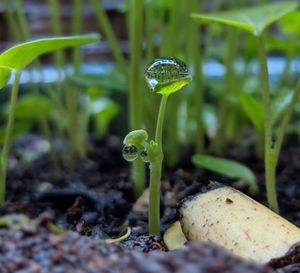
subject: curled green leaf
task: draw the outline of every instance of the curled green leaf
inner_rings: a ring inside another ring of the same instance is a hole
[[[123,144],[128,145],[140,145],[148,139],[148,135],[146,131],[141,129],[140,130],[136,130],[132,131],[126,135],[124,139]]]

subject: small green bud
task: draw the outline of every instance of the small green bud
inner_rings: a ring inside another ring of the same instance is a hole
[[[157,143],[155,141],[151,140],[147,151],[148,156],[149,160],[151,163],[156,162],[161,160],[163,159],[159,157],[163,157],[163,154],[161,149]]]
[[[123,144],[128,145],[130,144],[135,145],[142,145],[143,142],[147,141],[148,137],[148,135],[146,131],[144,130],[134,130],[126,135],[124,139]]]

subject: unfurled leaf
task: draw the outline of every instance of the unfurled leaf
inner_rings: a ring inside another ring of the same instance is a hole
[[[300,10],[298,10],[293,12],[292,12],[287,15],[281,20],[279,25],[282,30],[291,33],[296,34],[299,32],[300,22],[299,20],[300,16]]]
[[[247,116],[251,122],[252,122],[256,129],[262,133],[264,130],[264,114],[263,107],[262,103],[255,99],[254,97],[247,93],[241,93],[240,98],[241,104],[244,111]]]
[[[96,129],[98,135],[102,135],[106,133],[109,125],[111,121],[115,118],[119,111],[119,107],[118,106],[115,102],[108,98],[100,98],[93,101],[91,101],[90,106],[91,115],[93,116],[95,121]]]
[[[96,86],[89,86],[87,89],[87,95],[91,100],[95,100],[100,98],[104,96],[105,94],[105,90],[104,92],[103,88]]]
[[[92,74],[88,74],[76,75],[69,77],[72,83],[73,83],[80,86],[87,87],[92,86],[99,87],[107,89],[119,91],[123,91],[126,90],[126,80],[124,75],[116,71],[112,72],[96,75]]]
[[[234,179],[241,179],[248,183],[250,188],[252,192],[256,192],[257,190],[256,178],[253,172],[247,167],[236,161],[205,155],[196,154],[192,158],[192,162],[198,167],[206,169],[228,177]]]
[[[41,39],[28,42],[20,44],[8,49],[0,54],[0,66],[4,66],[10,68],[10,69],[21,70],[39,56],[45,53],[60,49],[67,47],[78,46],[84,44],[96,42],[99,40],[99,36],[96,34],[89,34],[91,35],[86,35],[66,37],[54,38]]]
[[[192,18],[198,22],[203,23],[216,22],[220,23],[244,30],[256,36],[260,36],[265,29],[271,24],[275,22],[287,14],[297,9],[298,5],[296,1],[286,1],[282,2],[273,3],[252,7],[235,10],[226,11],[207,14],[191,14]]]
[[[14,124],[14,128],[13,128],[11,140],[12,142],[18,137],[22,134],[26,132],[28,132],[32,125],[31,122],[25,121],[27,122],[17,122]],[[3,144],[6,131],[6,126],[2,126],[4,127],[0,127],[0,144]]]
[[[50,115],[53,109],[51,101],[45,97],[40,95],[24,95],[19,98],[16,105],[15,113],[15,117],[19,119],[30,119],[34,120],[37,119],[42,116],[46,117]]]

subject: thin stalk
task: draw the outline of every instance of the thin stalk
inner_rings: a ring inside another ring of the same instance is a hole
[[[267,59],[265,51],[263,37],[261,36],[256,36],[259,59],[260,67],[260,77],[264,110],[264,142],[265,148],[264,152],[265,174],[266,191],[268,203],[270,208],[275,212],[279,212],[277,197],[276,192],[276,165],[277,161],[275,158],[272,141],[272,128],[271,121],[270,98],[270,92],[267,62]]]
[[[294,91],[292,99],[287,109],[284,114],[283,118],[281,122],[277,133],[277,137],[274,146],[274,153],[277,160],[276,161],[276,165],[278,160],[284,137],[286,133],[287,129],[291,116],[299,97],[300,91],[300,80],[298,80],[296,87]]]
[[[288,48],[286,60],[283,72],[282,73],[278,82],[278,88],[280,88],[288,78],[288,75],[290,71],[292,60],[293,56],[294,56],[298,46],[298,42],[300,39],[300,30],[299,27],[297,33],[293,36],[293,40],[291,42],[289,47]]]
[[[155,50],[156,46],[154,38],[156,37],[156,30],[157,18],[158,16],[154,9],[155,3],[152,1],[147,1],[144,8],[145,14],[145,63],[149,64],[149,63],[153,61],[156,56]],[[142,103],[144,108],[143,111],[144,112],[143,119],[149,135],[155,135],[156,118],[155,114],[158,110],[159,100],[158,102],[159,97],[152,93],[153,94],[144,99]],[[145,81],[142,88],[148,88]]]
[[[17,26],[19,26],[20,30],[20,35],[22,38],[22,40],[28,40],[32,37],[31,36],[30,30],[27,22],[23,8],[23,4],[21,0],[17,0],[16,3],[16,18],[13,20],[15,21]],[[52,140],[51,135],[51,131],[48,123],[46,118],[43,116],[38,116],[37,119],[38,119],[41,130],[48,141],[50,145],[50,158],[52,162],[54,169],[55,174],[59,174],[60,170],[58,161],[54,152]],[[33,92],[33,94],[37,96],[39,95],[39,91],[36,85],[32,83],[31,84],[31,88]],[[40,67],[40,64],[38,60],[35,63],[37,67]]]
[[[225,83],[225,88],[222,93],[220,97],[219,104],[219,125],[218,132],[216,136],[211,145],[211,149],[217,154],[221,154],[223,150],[226,139],[226,133],[225,131],[227,127],[227,122],[229,117],[228,113],[233,112],[228,110],[233,106],[229,102],[228,97],[236,95],[235,93],[236,91],[234,87],[235,83],[235,76],[233,64],[232,59],[233,61],[236,54],[236,45],[237,37],[235,29],[227,28],[228,33],[229,31],[226,42],[227,47],[227,51],[225,63],[226,68]]]
[[[0,156],[0,161],[1,159],[0,166],[0,203],[3,203],[5,200],[5,196],[6,180],[8,164],[8,159],[11,142],[11,139],[13,130],[15,115],[15,111],[18,94],[19,85],[19,81],[21,72],[20,71],[16,71],[14,76],[14,80],[11,93],[10,106],[8,121],[5,132],[4,140],[2,150]]]
[[[162,151],[162,145],[163,125],[165,113],[166,105],[168,97],[168,95],[163,95],[162,97],[160,106],[159,111],[158,117],[157,124],[156,128],[155,141],[161,149]]]
[[[51,16],[50,17],[50,22],[52,31],[55,36],[61,36],[62,34],[62,28],[60,20],[59,7],[59,0],[48,0],[48,4],[50,11]],[[59,80],[60,83],[63,77],[62,72],[61,70],[65,62],[65,59],[64,50],[58,50],[54,52],[54,59],[55,65],[60,72],[59,74],[60,82]]]
[[[30,37],[30,32],[25,15],[25,13],[23,9],[23,5],[22,0],[16,0],[16,8],[17,14],[18,26],[21,31],[21,35],[27,39],[31,38]]]
[[[131,130],[134,130],[142,128],[142,106],[141,102],[143,101],[142,94],[140,91],[141,84],[140,71],[141,66],[142,44],[142,33],[143,11],[143,6],[142,1],[138,0],[129,0],[129,13],[130,17],[129,24],[130,51],[131,53],[130,57],[129,78],[129,108],[130,114],[129,121]],[[133,164],[132,177],[134,184],[134,191],[135,197],[138,197],[142,192],[145,186],[145,169],[143,161],[139,157]]]
[[[160,191],[162,168],[163,157],[162,142],[162,135],[163,131],[162,131],[168,95],[163,95],[161,101],[157,122],[155,140],[158,146],[158,153],[159,153],[155,159],[155,162],[152,162],[150,168],[150,185],[149,190],[150,188],[149,207],[148,213],[149,225],[149,233],[151,234],[160,235]]]
[[[64,106],[64,100],[67,101],[68,94],[67,90],[63,90],[64,75],[63,68],[66,62],[65,50],[58,50],[54,52],[54,63],[56,68],[58,72],[58,80],[56,85],[55,83],[55,88],[53,88],[49,85],[45,85],[45,89],[48,95],[55,103],[55,107],[59,109],[61,115],[68,117],[67,107]],[[60,36],[63,34],[62,27],[59,10],[59,0],[48,0],[48,4],[50,11],[51,16],[50,17],[50,22],[52,33],[56,36]],[[58,138],[63,139],[68,133],[67,129],[59,124],[55,126],[57,126]],[[71,169],[74,164],[74,160],[69,153],[61,155],[63,156],[63,160],[68,166]]]
[[[154,40],[153,42],[154,34],[154,21],[155,23],[154,17],[153,4],[150,2],[149,1],[146,5],[145,12],[145,30],[146,36],[145,34],[146,42],[146,62],[149,63],[154,59]]]
[[[81,128],[80,115],[80,111],[78,103],[78,98],[79,94],[77,88],[68,84],[69,87],[67,92],[69,93],[67,97],[67,101],[69,106],[68,109],[70,110],[69,115],[68,133],[69,135],[71,147],[69,148],[71,149],[70,156],[74,157],[70,161],[70,162],[77,158],[84,158],[86,155],[86,142],[82,142],[82,140],[86,140],[86,137],[81,137],[82,134],[86,134],[86,131],[82,131],[86,128]],[[72,34],[77,35],[81,33],[82,29],[82,0],[73,0],[72,17]],[[74,73],[75,75],[79,74],[80,70],[80,64],[82,60],[82,53],[80,48],[73,48],[73,61]]]
[[[201,154],[204,152],[204,135],[203,112],[203,108],[204,104],[203,97],[203,81],[202,60],[202,56],[201,47],[199,41],[199,28],[195,22],[191,21],[191,27],[190,25],[191,31],[190,35],[191,41],[191,52],[190,57],[193,62],[194,74],[194,78],[195,86],[194,95],[196,114],[195,121],[196,119],[196,135],[195,137],[196,153]],[[194,0],[191,6],[191,11],[195,10],[197,9],[198,1]]]
[[[21,35],[19,31],[19,28],[14,16],[13,15],[12,11],[13,11],[11,6],[10,5],[11,1],[5,0],[4,3],[4,15],[9,27],[9,29],[12,34],[13,39],[14,39],[17,41],[21,41]]]
[[[123,57],[122,52],[117,39],[115,35],[112,27],[108,17],[98,0],[90,0],[91,4],[92,5],[95,12],[100,25],[106,37],[108,42],[111,46],[113,55],[121,72],[125,75],[127,75],[127,67],[124,56]],[[142,20],[139,22],[137,22],[137,25],[141,24]],[[142,5],[142,3],[138,3],[138,5]],[[136,1],[139,2],[143,2],[141,1]]]
[[[166,151],[167,163],[171,167],[175,165],[178,161],[180,154],[178,135],[178,111],[179,105],[181,101],[181,94],[179,93],[174,95],[174,97],[170,103],[169,106],[170,111],[169,112],[172,117],[167,125],[167,133],[166,135],[167,139],[166,141],[167,147]],[[169,23],[166,29],[167,31],[165,34],[168,40],[164,41],[166,53],[163,55],[170,56],[175,56],[178,50],[179,46],[179,40],[177,39],[181,36],[177,34],[179,25],[178,25],[180,13],[182,6],[182,1],[177,1],[177,3],[172,5],[170,11],[170,18]]]
[[[72,33],[73,35],[77,35],[81,33],[82,29],[82,4],[82,0],[73,0],[72,20]],[[80,64],[82,60],[81,48],[79,47],[74,47],[73,50],[73,65],[75,74],[79,74]]]

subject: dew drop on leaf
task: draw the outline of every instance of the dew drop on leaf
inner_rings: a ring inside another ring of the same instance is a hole
[[[134,161],[138,156],[138,151],[136,147],[137,146],[131,145],[125,145],[122,152],[123,158],[128,161]]]
[[[144,73],[145,77],[147,83],[153,92],[157,85],[164,85],[186,77],[190,77],[190,75],[186,64],[180,60],[176,58],[172,57],[166,57],[157,59],[147,67]]]
[[[146,149],[144,149],[141,153],[141,157],[144,162],[146,163],[150,162],[148,155],[148,153]]]

